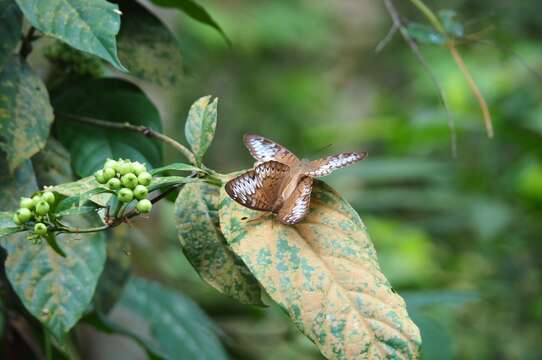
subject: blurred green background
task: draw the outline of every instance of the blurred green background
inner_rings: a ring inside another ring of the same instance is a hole
[[[172,90],[140,84],[160,107],[167,133],[180,139],[189,105],[198,97],[209,94],[220,97],[217,136],[205,160],[208,166],[223,173],[250,167],[253,162],[242,143],[242,133],[255,132],[275,140],[307,159],[341,151],[367,150],[370,157],[354,167],[339,171],[326,179],[354,205],[367,225],[378,252],[381,266],[396,290],[406,299],[409,311],[422,332],[424,359],[539,359],[542,352],[542,76],[542,5],[539,0],[520,1],[428,1],[433,10],[448,8],[458,12],[468,34],[483,31],[483,40],[498,46],[472,42],[458,47],[491,109],[496,137],[486,138],[480,108],[447,49],[422,45],[421,49],[444,90],[457,131],[457,158],[452,157],[447,116],[434,85],[398,33],[380,53],[374,52],[392,24],[382,2],[345,0],[217,1],[200,1],[226,32],[233,45],[229,48],[217,32],[173,11],[153,8],[174,30],[183,49],[184,76]],[[320,359],[315,347],[299,333],[277,307],[261,309],[235,304],[202,282],[180,252],[171,215],[173,203],[164,202],[152,222],[141,222],[142,233],[132,236],[134,271],[154,278],[193,297],[221,326],[230,351],[239,359]],[[405,1],[398,8],[404,19],[423,22],[423,18]],[[183,160],[172,152],[167,152],[166,162]],[[145,254],[152,247],[160,254],[152,259]],[[158,228],[166,229],[159,237]]]

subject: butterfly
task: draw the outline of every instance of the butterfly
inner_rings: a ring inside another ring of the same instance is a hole
[[[255,134],[245,134],[244,143],[253,157],[257,160],[256,166],[252,169],[227,182],[225,188],[228,195],[234,200],[245,207],[256,210],[273,212],[282,224],[291,225],[296,224],[303,220],[308,212],[313,182],[313,178],[331,174],[334,170],[349,166],[365,158],[368,153],[344,152],[314,161],[301,160],[285,147],[266,138]]]

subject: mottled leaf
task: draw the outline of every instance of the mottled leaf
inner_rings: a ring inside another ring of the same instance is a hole
[[[218,209],[220,198],[220,188],[206,183],[192,183],[184,186],[177,198],[175,205],[175,212],[178,237],[183,247],[183,251],[192,265],[204,280],[217,290],[243,303],[263,305],[261,298],[261,291],[258,283],[244,264],[232,251],[227,244],[219,228]]]
[[[428,25],[412,22],[407,25],[407,30],[409,34],[413,39],[422,44],[437,45],[444,45],[446,41],[445,36],[437,31],[432,27]]]
[[[38,183],[40,187],[46,186],[50,186],[73,180],[73,173],[70,164],[70,156],[68,152],[58,141],[53,138],[49,138],[44,148],[32,158],[32,162]]]
[[[43,148],[49,135],[50,126],[53,120],[53,114],[47,90],[39,77],[17,56],[13,56],[5,66],[0,76],[0,123],[0,150],[6,152],[10,174],[25,160],[29,158]]]
[[[215,326],[197,305],[188,298],[179,293],[144,279],[133,277],[127,285],[119,304],[124,308],[148,321],[150,333],[159,344],[161,349],[169,359],[177,359],[181,353],[185,359],[202,359],[218,360],[227,358],[226,354],[215,333]]]
[[[182,163],[174,163],[159,168],[153,169],[151,172],[152,175],[156,175],[164,172],[175,171],[202,172],[203,170],[197,167],[188,164]]]
[[[14,0],[0,0],[0,71],[2,71],[4,65],[9,61],[21,38],[22,22],[22,14],[18,6]]]
[[[193,0],[150,0],[157,5],[165,7],[171,7],[178,8],[193,19],[197,21],[212,27],[218,31],[222,36],[227,43],[230,44],[230,41],[222,29],[218,24],[211,16],[206,9]]]
[[[33,26],[45,34],[55,37],[80,50],[88,52],[104,59],[122,71],[126,70],[119,60],[117,54],[115,37],[119,31],[120,23],[120,14],[116,5],[104,0],[16,0],[25,16]]]
[[[123,14],[121,28],[118,38],[118,44],[119,56],[125,66],[129,69],[131,74],[139,78],[164,86],[174,86],[182,75],[182,62],[181,51],[176,39],[165,25],[153,14],[143,6],[134,1],[119,1],[119,5]]]
[[[119,299],[130,276],[131,270],[130,242],[133,231],[129,226],[119,226],[107,232],[107,257],[104,269],[100,277],[94,296],[93,302],[95,309],[101,313],[106,314],[112,309]]]
[[[273,299],[286,309],[296,326],[314,342],[325,356],[332,359],[418,359],[421,340],[419,330],[408,316],[403,299],[393,291],[378,265],[376,253],[364,225],[352,207],[323,182],[315,182],[311,200],[310,212],[302,222],[294,226],[287,226],[268,216],[248,223],[243,218],[253,219],[263,214],[243,207],[231,200],[223,190],[220,212],[221,227],[225,237],[234,251],[238,254]]]
[[[31,162],[27,160],[18,168],[13,175],[10,175],[8,171],[8,165],[6,159],[0,155],[0,211],[15,211],[18,207],[20,197],[27,196],[38,190],[34,173]]]
[[[211,96],[206,96],[199,99],[191,106],[185,126],[185,136],[195,156],[198,163],[200,163],[204,155],[211,143],[213,139],[216,127],[217,117],[217,105],[218,99],[216,98],[210,103]]]
[[[75,120],[71,115],[88,117],[116,123],[128,122],[132,124],[145,126],[161,132],[162,128],[158,110],[141,90],[133,84],[121,79],[102,79],[90,80],[64,87],[60,92],[53,97],[53,104],[58,117],[56,123],[60,141],[70,152],[73,167],[76,173],[82,177],[90,175],[102,167],[107,158],[125,158],[146,163],[150,168],[161,165],[162,155],[162,145],[158,140],[149,138],[135,132],[97,126]]]
[[[67,255],[66,259],[60,256],[44,241],[36,246],[27,240],[25,234],[16,234],[3,238],[1,243],[8,255],[5,264],[6,274],[14,290],[26,308],[59,339],[77,322],[90,303],[99,276],[105,261],[105,242],[101,233],[85,235],[76,235],[66,234],[58,236],[57,241]],[[17,207],[19,197],[34,193],[37,189],[30,162],[28,160],[11,178],[3,175],[7,173],[5,164],[0,163],[0,207],[4,210],[12,210]]]
[[[153,178],[149,186],[148,185],[149,192],[154,190],[173,186],[177,186],[188,183],[193,182],[199,180],[197,178],[193,178],[176,176],[164,176],[162,177],[153,177]]]
[[[6,274],[15,291],[27,309],[54,334],[60,340],[76,323],[90,304],[99,276],[103,268],[105,260],[105,240],[102,233],[82,235],[61,234],[57,236],[57,242],[68,257],[60,257],[45,241],[35,246],[23,236],[10,236],[5,243],[5,247],[8,253],[6,264]]]

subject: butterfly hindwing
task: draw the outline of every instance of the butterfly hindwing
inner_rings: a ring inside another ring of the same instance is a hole
[[[244,138],[244,142],[251,154],[256,160],[264,162],[269,161],[277,161],[291,167],[295,166],[300,160],[291,152],[283,146],[259,135],[249,134],[245,134]]]
[[[354,163],[364,159],[368,153],[364,152],[360,153],[354,152],[345,152],[330,156],[326,158],[309,162],[310,170],[304,173],[305,175],[313,177],[317,177],[324,176],[331,174],[334,170],[352,165]]]
[[[282,183],[289,170],[288,166],[276,161],[267,161],[231,180],[226,184],[225,189],[230,197],[242,205],[255,210],[266,211],[272,211],[279,195],[279,190]]]
[[[305,217],[309,209],[313,180],[311,177],[307,176],[300,181],[295,190],[284,203],[277,215],[278,219],[284,224],[291,225],[298,223]]]

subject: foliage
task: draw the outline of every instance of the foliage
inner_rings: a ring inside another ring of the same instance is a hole
[[[502,10],[492,2],[469,5],[385,1],[381,10],[365,4],[330,6],[324,2],[205,2],[205,7],[193,0],[110,1],[102,0],[0,0],[0,303],[0,358],[152,358],[252,359],[457,358],[533,358],[540,341],[539,247],[542,170],[540,106],[540,51],[535,34],[540,28],[534,0]],[[327,143],[345,150],[368,149],[370,159],[314,185],[309,216],[297,226],[284,226],[270,216],[241,207],[226,195],[222,185],[250,163],[240,141],[244,132],[261,133],[314,158]],[[382,42],[377,55],[371,50],[389,14],[407,43]],[[43,215],[30,200],[35,196],[52,199]],[[480,16],[490,8],[498,9],[488,22],[497,30],[490,34]],[[487,39],[496,39],[498,46],[489,48]],[[411,52],[427,64],[420,68]],[[487,139],[477,121],[485,122]]]

